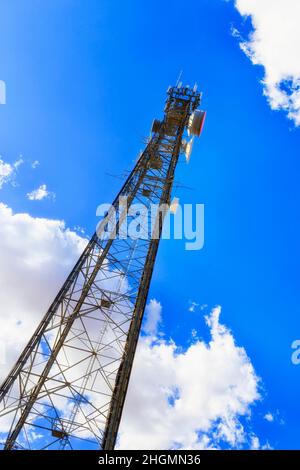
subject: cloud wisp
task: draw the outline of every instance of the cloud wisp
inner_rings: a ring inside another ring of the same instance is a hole
[[[47,188],[46,184],[42,184],[36,189],[28,193],[27,194],[27,198],[32,201],[36,201],[37,200],[39,201],[50,197],[54,198],[55,196],[55,194],[54,193],[49,191]]]

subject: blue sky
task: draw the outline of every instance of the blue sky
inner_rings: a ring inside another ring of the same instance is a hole
[[[188,344],[191,330],[195,328],[204,339],[206,334],[202,311],[188,312],[189,301],[207,305],[209,310],[216,305],[222,305],[222,320],[233,332],[236,342],[244,347],[262,381],[262,401],[254,406],[251,426],[256,434],[275,448],[299,448],[299,406],[300,368],[291,363],[291,343],[300,336],[299,249],[300,224],[299,219],[299,131],[284,113],[271,110],[262,91],[263,68],[252,64],[239,47],[238,39],[230,34],[232,24],[247,34],[251,28],[250,19],[243,21],[232,3],[219,0],[152,2],[132,0],[126,2],[57,0],[52,2],[10,0],[2,2],[0,18],[0,79],[7,83],[7,104],[0,107],[0,154],[5,161],[12,163],[22,155],[24,163],[17,171],[17,187],[6,183],[1,190],[1,200],[15,211],[28,213],[35,217],[64,219],[68,227],[81,226],[91,235],[96,223],[95,211],[98,204],[112,201],[122,181],[107,174],[121,175],[133,165],[154,117],[161,118],[167,86],[174,83],[181,69],[185,83],[197,83],[203,94],[202,107],[208,112],[205,128],[200,140],[196,142],[189,165],[179,163],[176,181],[187,186],[173,190],[181,203],[205,203],[205,246],[200,252],[185,251],[183,241],[161,241],[149,297],[158,299],[163,305],[163,332],[185,348]],[[43,183],[57,196],[40,201],[29,201],[25,195]],[[273,423],[262,418],[269,410],[276,417]],[[30,165],[36,159],[41,164],[33,171]]]

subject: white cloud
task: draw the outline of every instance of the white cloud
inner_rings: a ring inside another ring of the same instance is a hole
[[[272,413],[270,412],[269,412],[265,414],[264,419],[268,421],[268,422],[272,422],[274,421],[274,417]]]
[[[191,336],[194,338],[197,337],[198,332],[197,331],[197,330],[193,328],[191,332]]]
[[[37,168],[40,164],[41,163],[37,160],[35,160],[31,163],[31,166],[33,169]]]
[[[46,184],[42,184],[36,189],[28,193],[27,194],[27,198],[30,200],[42,200],[52,195],[53,197],[53,193],[49,192],[47,188]]]
[[[73,230],[77,233],[81,234],[82,235],[86,235],[86,229],[78,225],[75,225],[73,228]]]
[[[20,157],[13,165],[15,169],[18,169],[20,165],[21,165],[25,162],[24,161],[22,157],[21,155]]]
[[[7,163],[5,163],[0,157],[0,189],[2,188],[3,184],[7,182],[10,179],[13,172],[13,168],[11,164]]]
[[[143,327],[143,331],[147,334],[152,335],[156,335],[157,333],[158,328],[159,324],[161,321],[161,315],[162,307],[160,303],[155,299],[151,299],[145,310],[145,321]]]
[[[263,90],[272,109],[277,110],[285,110],[289,119],[293,120],[296,126],[300,126],[300,30],[299,26],[300,18],[300,0],[235,0],[235,5],[240,14],[245,18],[250,17],[253,25],[253,29],[248,38],[240,41],[240,47],[253,63],[264,67]],[[234,37],[240,37],[237,29],[233,28]]]
[[[214,309],[206,319],[212,337],[209,343],[192,338],[192,343],[184,352],[172,341],[159,340],[155,336],[140,337],[122,420],[118,448],[123,449],[158,449],[183,448],[187,449],[218,448],[223,440],[233,447],[239,447],[246,443],[251,447],[250,436],[242,423],[241,417],[250,415],[252,406],[259,398],[259,380],[244,349],[236,345],[232,334],[226,326],[219,322],[220,307]]]
[[[189,306],[188,311],[190,312],[194,312],[199,305],[199,304],[194,301],[190,301],[189,304]]]
[[[270,445],[268,441],[267,440],[265,444],[261,446],[261,450],[273,450],[274,448]]]
[[[18,168],[23,162],[22,158],[18,159],[18,160],[11,164],[4,161],[0,155],[0,189],[2,188],[5,183],[14,183],[15,175]]]
[[[260,443],[259,438],[255,435],[254,434],[251,438],[251,450],[259,450],[260,448]]]
[[[0,374],[3,378],[10,368],[45,312],[49,304],[53,299],[62,283],[85,245],[85,240],[72,231],[66,228],[63,221],[32,217],[25,213],[14,214],[10,208],[0,202],[0,322],[1,326],[0,333],[1,354],[0,363]]]

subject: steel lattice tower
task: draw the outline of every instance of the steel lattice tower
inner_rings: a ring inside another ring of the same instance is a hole
[[[152,274],[166,210],[157,213],[154,226],[156,236],[147,234],[138,238],[119,236],[126,228],[126,210],[128,215],[133,204],[142,204],[148,209],[152,203],[169,207],[175,170],[180,153],[184,150],[189,153],[190,143],[182,139],[188,128],[191,134],[199,135],[204,121],[204,113],[196,109],[200,102],[200,95],[196,90],[179,84],[169,89],[162,122],[154,119],[151,136],[144,150],[111,207],[116,210],[115,220],[110,210],[97,229],[45,315],[0,389],[0,419],[7,424],[7,436],[3,449],[113,449],[115,444]],[[109,230],[118,236],[106,236]]]

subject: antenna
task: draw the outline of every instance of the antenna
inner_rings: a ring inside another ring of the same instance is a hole
[[[183,70],[180,70],[176,83],[176,87],[179,87],[183,72]]]

